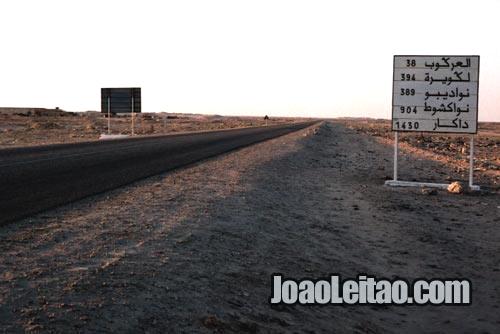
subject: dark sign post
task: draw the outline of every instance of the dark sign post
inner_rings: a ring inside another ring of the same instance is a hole
[[[129,88],[101,88],[101,113],[108,113],[108,134],[110,134],[110,119],[111,115],[122,113],[130,113],[132,116],[132,136],[134,133],[134,114],[141,112],[141,87],[131,87]]]

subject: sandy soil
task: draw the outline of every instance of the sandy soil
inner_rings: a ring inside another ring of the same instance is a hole
[[[324,124],[236,151],[180,170],[155,177],[0,228],[0,327],[6,332],[190,332],[213,333],[247,332],[358,333],[497,333],[500,328],[500,257],[497,250],[500,233],[500,204],[498,192],[492,191],[454,195],[441,191],[431,196],[418,189],[396,189],[383,186],[384,180],[392,174],[392,148],[373,137],[335,123]],[[269,306],[271,275],[274,271],[283,273],[288,277],[323,277],[334,271],[350,278],[362,272],[382,277],[429,278],[466,277],[473,283],[472,306],[351,306]],[[461,177],[460,172],[444,163],[406,155],[401,161],[401,178],[420,178],[424,173],[427,179],[439,181],[445,176],[456,179]]]
[[[100,135],[107,132],[107,119],[104,114],[97,112],[86,112],[76,113],[53,109],[21,108],[17,109],[9,108],[0,108],[0,148],[86,141],[98,140]],[[302,121],[304,119],[284,118],[271,117],[267,122],[263,117],[248,117],[163,113],[144,113],[135,115],[134,135],[154,135],[193,131],[217,130],[232,128],[278,124],[287,122]],[[111,129],[113,134],[131,134],[131,115],[119,115],[111,118]]]

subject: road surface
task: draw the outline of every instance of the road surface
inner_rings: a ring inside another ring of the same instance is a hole
[[[311,125],[315,122],[300,123],[271,126],[162,136],[131,138],[116,140],[7,149],[0,150],[0,225],[19,219],[50,208],[64,204],[95,194],[119,187],[129,183],[235,149],[289,133]]]

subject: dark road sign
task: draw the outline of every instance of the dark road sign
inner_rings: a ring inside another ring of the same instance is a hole
[[[141,88],[135,87],[137,88],[131,87],[133,88],[101,88],[101,113],[108,113],[108,111],[112,114],[123,113],[141,113]],[[108,102],[110,109],[108,110]]]

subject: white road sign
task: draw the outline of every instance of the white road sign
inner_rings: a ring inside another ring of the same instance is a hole
[[[479,56],[404,56],[396,55],[394,61],[392,131],[415,131],[461,133],[477,133],[478,98],[479,72]]]

